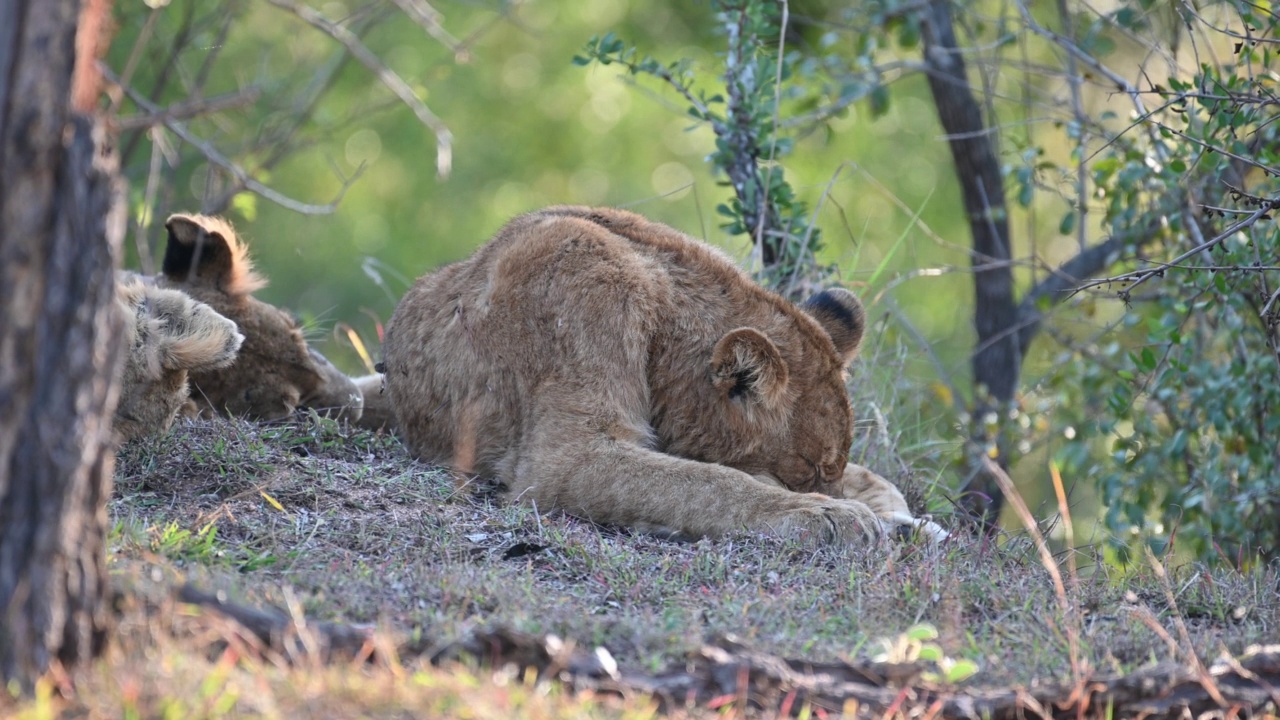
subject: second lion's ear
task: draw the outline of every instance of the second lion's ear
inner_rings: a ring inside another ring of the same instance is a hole
[[[167,279],[177,284],[209,284],[231,295],[247,294],[266,284],[254,272],[246,250],[228,223],[218,218],[195,215],[176,214],[169,217],[165,224],[168,236],[162,270]]]
[[[815,294],[802,304],[801,308],[812,317],[824,328],[844,362],[849,363],[857,353],[865,330],[865,315],[862,304],[855,294],[844,288],[833,288]]]
[[[753,328],[739,328],[729,332],[718,341],[713,351],[711,363],[712,385],[732,399],[741,399],[758,403],[773,403],[780,400],[787,387],[789,373],[787,365],[774,343],[763,333]]]

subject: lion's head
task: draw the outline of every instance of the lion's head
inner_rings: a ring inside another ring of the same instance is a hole
[[[715,442],[704,436],[696,449],[688,449],[702,459],[731,466],[758,477],[771,479],[796,492],[823,492],[841,479],[848,461],[854,418],[846,385],[845,368],[858,351],[865,323],[862,306],[854,294],[841,288],[820,292],[801,305],[781,307],[781,313],[764,327],[740,327],[726,333],[715,343],[709,367],[712,391],[704,427],[717,427]]]
[[[175,214],[166,221],[168,237],[161,278],[166,286],[180,289],[236,323],[245,337],[236,362],[225,368],[191,374],[191,398],[205,410],[263,420],[283,418],[298,408],[310,408],[352,421],[360,418],[363,397],[353,382],[307,344],[297,321],[287,312],[255,298],[252,293],[265,285],[265,280],[254,271],[246,249],[229,223],[213,216]]]

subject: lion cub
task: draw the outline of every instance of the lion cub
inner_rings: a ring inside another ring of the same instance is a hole
[[[604,523],[696,536],[717,536],[744,529],[844,543],[870,543],[892,526],[917,524],[939,537],[940,527],[913,519],[900,492],[891,483],[848,461],[854,420],[843,371],[857,352],[865,327],[861,303],[846,289],[826,290],[798,307],[754,284],[720,252],[665,225],[619,209],[555,207],[516,218],[470,258],[421,277],[400,302],[388,326],[384,343],[386,391],[400,434],[417,457],[499,480],[509,496]]]

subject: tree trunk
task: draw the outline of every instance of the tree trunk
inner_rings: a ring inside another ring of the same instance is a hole
[[[998,450],[997,461],[1002,468],[1008,468],[1000,430],[1012,405],[1019,380],[1022,353],[1019,345],[1018,306],[1014,296],[1009,229],[1002,176],[992,140],[972,92],[961,53],[958,49],[948,0],[931,0],[924,13],[923,46],[929,86],[951,150],[972,235],[977,343],[972,359],[974,394],[970,435],[967,448],[971,478],[961,504],[989,529],[997,522],[1004,500],[995,481],[976,461],[993,446]]]
[[[70,107],[80,0],[0,0],[0,501],[0,678],[27,688],[55,662],[65,666],[93,657],[102,647],[108,625],[104,544],[107,519],[105,509],[115,459],[109,423],[116,399],[114,376],[122,357],[119,337],[123,319],[114,308],[114,257],[122,230],[115,160],[103,148],[104,133]]]

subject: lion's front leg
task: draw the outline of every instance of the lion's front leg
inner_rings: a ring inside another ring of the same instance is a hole
[[[558,508],[601,523],[690,536],[719,537],[746,529],[777,536],[798,537],[844,545],[865,545],[877,542],[884,535],[885,525],[866,505],[814,493],[796,493],[724,466],[674,457],[630,443],[596,437],[594,441],[570,440],[532,450],[508,484],[508,492],[523,501],[536,503],[540,508]]]
[[[836,497],[864,503],[878,516],[888,529],[898,527],[914,527],[935,541],[945,540],[950,534],[931,520],[913,517],[902,494],[895,485],[864,467],[849,462],[843,476],[831,494]]]

